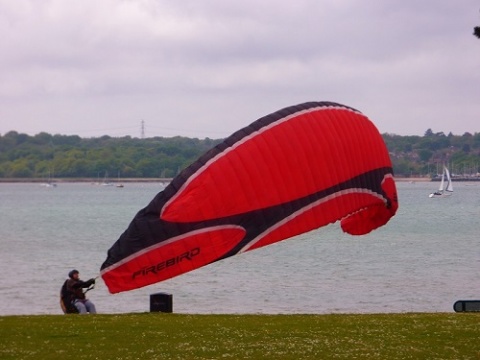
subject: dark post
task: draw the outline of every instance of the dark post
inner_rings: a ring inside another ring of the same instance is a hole
[[[474,27],[474,35],[479,38],[480,38],[480,27],[476,26],[478,27]]]

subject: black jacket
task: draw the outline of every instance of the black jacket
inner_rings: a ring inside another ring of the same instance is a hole
[[[95,279],[92,278],[87,281],[78,280],[70,279],[67,282],[67,289],[74,297],[74,299],[84,300],[86,298],[84,293],[82,289],[90,287],[91,285],[95,283]]]

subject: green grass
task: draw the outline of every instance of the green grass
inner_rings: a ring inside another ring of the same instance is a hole
[[[379,314],[355,315],[200,315],[149,313],[136,314],[108,315],[87,315],[5,316],[0,318],[0,359],[480,359],[480,313],[451,314],[437,313]]]

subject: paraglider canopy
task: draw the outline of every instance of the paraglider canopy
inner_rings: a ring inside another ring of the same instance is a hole
[[[382,137],[371,121],[357,110],[340,104],[328,102],[310,102],[286,108],[264,117],[243,128],[209,151],[182,172],[143,209],[139,211],[127,229],[108,252],[108,256],[101,268],[101,275],[112,293],[134,289],[173,277],[227,257],[274,243],[337,221],[345,232],[355,235],[365,234],[387,223],[397,210],[398,202],[390,158]]]

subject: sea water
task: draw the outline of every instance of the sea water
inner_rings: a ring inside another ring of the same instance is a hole
[[[111,295],[99,277],[95,289],[87,294],[101,313],[149,312],[149,294],[160,292],[172,294],[174,313],[264,313],[268,314],[317,313],[453,312],[453,303],[460,299],[480,299],[480,252],[479,247],[480,211],[480,183],[454,183],[455,193],[447,198],[429,198],[428,194],[436,189],[437,184],[429,182],[397,182],[400,206],[396,216],[385,226],[367,235],[351,236],[343,233],[337,223],[285,241],[223,260],[169,280],[137,290]],[[124,188],[78,183],[62,183],[53,189],[30,183],[8,184],[0,184],[0,315],[21,314],[62,314],[59,304],[60,287],[71,269],[78,269],[83,280],[96,277],[110,247],[127,227],[137,211],[144,207],[164,186],[158,183],[127,183]]]

